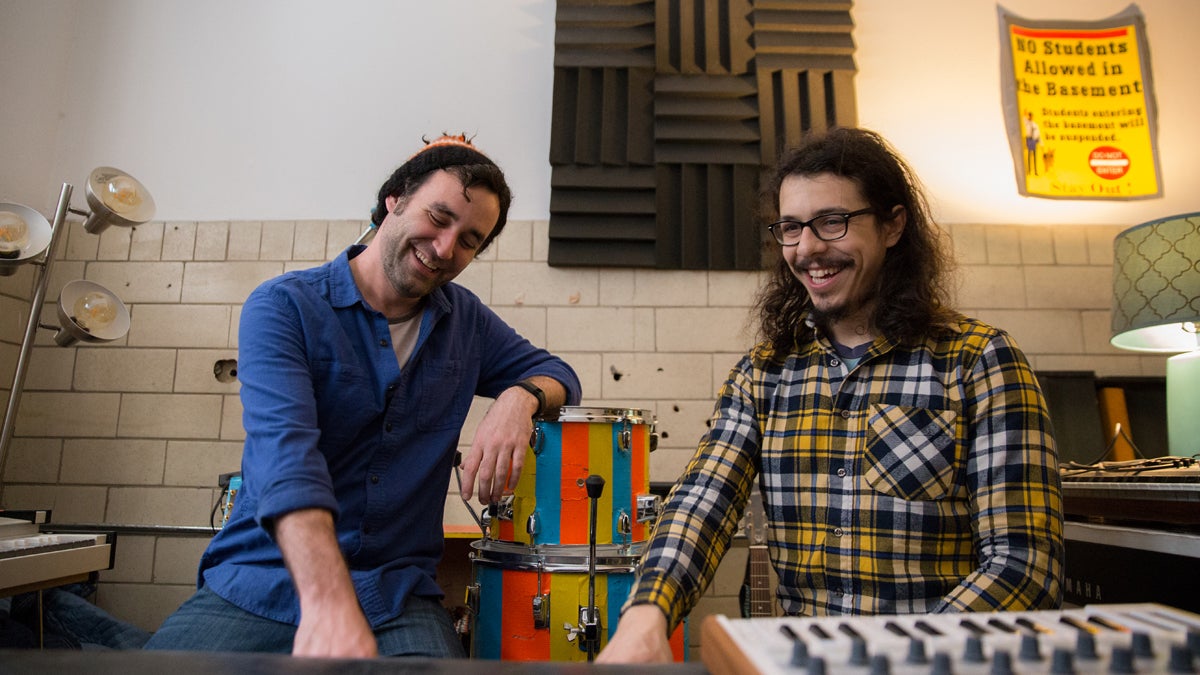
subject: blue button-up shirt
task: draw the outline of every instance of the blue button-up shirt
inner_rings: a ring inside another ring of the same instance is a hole
[[[571,406],[580,401],[580,384],[568,364],[523,339],[471,292],[451,282],[428,296],[416,346],[403,370],[393,350],[386,317],[367,306],[350,273],[349,260],[363,249],[353,245],[331,262],[313,269],[289,273],[260,285],[248,298],[241,312],[239,370],[246,436],[242,465],[243,483],[231,516],[201,559],[198,583],[251,613],[284,622],[299,623],[299,599],[269,528],[274,520],[297,509],[322,508],[334,513],[337,539],[367,619],[374,627],[401,614],[409,595],[442,596],[434,575],[443,551],[442,518],[459,434],[474,396],[494,397],[520,379],[535,375],[550,376],[565,386]]]

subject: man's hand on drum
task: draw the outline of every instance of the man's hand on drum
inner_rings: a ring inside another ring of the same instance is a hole
[[[514,486],[522,470],[533,429],[532,415],[538,404],[527,392],[518,388],[510,388],[501,393],[490,407],[477,428],[471,447],[463,464],[462,496],[469,501],[478,479],[477,495],[480,504],[497,503],[507,490]]]

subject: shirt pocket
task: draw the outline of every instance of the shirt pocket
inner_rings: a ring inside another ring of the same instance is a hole
[[[345,447],[362,431],[360,430],[380,413],[379,407],[363,397],[363,392],[370,392],[373,387],[372,380],[365,371],[354,363],[332,360],[315,360],[313,364],[318,427],[321,432],[321,444],[326,447]]]
[[[421,431],[436,431],[461,427],[473,395],[470,387],[464,386],[463,377],[464,366],[462,361],[453,360],[431,367],[422,369],[417,380],[416,394],[419,398],[417,406],[417,425]]]
[[[956,415],[954,411],[913,408],[891,405],[873,404],[868,422],[864,476],[868,484],[878,492],[907,500],[937,500],[945,498],[951,491],[957,468],[956,455],[957,446],[954,433]]]

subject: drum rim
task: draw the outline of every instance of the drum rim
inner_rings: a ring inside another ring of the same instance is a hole
[[[558,422],[616,422],[628,420],[634,423],[645,423],[653,418],[653,412],[647,409],[604,407],[574,406],[561,406],[557,411],[538,417],[539,421]]]
[[[509,569],[540,569],[550,571],[587,571],[589,567],[588,557],[589,545],[547,545],[533,546],[488,540],[475,540],[470,545],[476,551],[471,554],[472,564]],[[608,544],[596,546],[596,569],[606,571],[632,571],[640,557],[642,541],[627,545],[616,545]]]

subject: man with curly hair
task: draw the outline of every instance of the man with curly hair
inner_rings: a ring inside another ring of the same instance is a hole
[[[779,610],[790,615],[871,614],[1039,609],[1060,606],[1064,555],[1061,492],[1055,447],[1044,399],[1025,356],[1008,333],[950,309],[947,276],[951,265],[944,235],[934,223],[914,173],[880,135],[863,129],[840,128],[809,137],[782,157],[763,199],[777,212],[768,228],[783,252],[757,303],[762,340],[736,364],[720,391],[709,429],[669,496],[637,568],[635,589],[600,662],[669,661],[668,635],[695,606],[728,547],[756,483],[767,516],[769,554],[779,581],[776,593]]]

